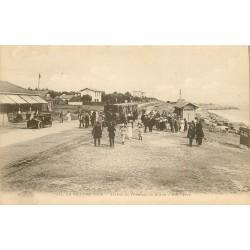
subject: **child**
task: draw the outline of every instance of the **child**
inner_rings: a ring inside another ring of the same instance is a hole
[[[143,130],[143,126],[141,122],[138,122],[137,128],[138,126],[138,132],[139,140],[142,140]]]

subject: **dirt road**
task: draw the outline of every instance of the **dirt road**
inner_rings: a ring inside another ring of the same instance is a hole
[[[117,131],[115,148],[109,148],[107,132],[104,131],[100,147],[94,147],[90,129],[79,129],[76,125],[69,129],[40,137],[34,140],[25,141],[7,146],[1,148],[1,192],[47,192],[51,193],[66,192],[75,192],[97,194],[102,194],[134,192],[145,194],[153,192],[168,194],[227,193],[245,193],[250,191],[250,174],[249,167],[250,157],[249,150],[241,149],[238,145],[239,139],[237,135],[216,134],[205,131],[207,139],[201,147],[195,146],[191,148],[187,145],[188,141],[184,133],[175,133],[155,131],[143,135],[143,141],[137,140],[137,133],[134,128],[132,140],[126,140],[125,145],[121,145],[121,140]]]

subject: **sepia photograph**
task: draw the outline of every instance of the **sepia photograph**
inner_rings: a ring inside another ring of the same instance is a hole
[[[82,46],[26,46],[0,46],[0,204],[246,204],[250,204],[250,121],[249,110],[250,48],[246,46]]]

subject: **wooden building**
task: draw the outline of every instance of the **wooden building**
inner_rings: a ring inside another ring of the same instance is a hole
[[[102,102],[102,91],[92,88],[85,88],[79,91],[81,95],[81,96],[86,95],[88,95],[92,97],[92,102]]]
[[[0,81],[0,125],[13,121],[19,112],[25,119],[25,115],[27,112],[38,111],[48,111],[48,103],[37,94],[33,92],[13,84],[5,81]]]
[[[175,108],[174,113],[175,113],[182,118],[186,118],[187,121],[190,122],[195,119],[196,115],[196,111],[199,107],[199,106],[190,102],[184,101],[180,101],[176,103],[174,107]]]

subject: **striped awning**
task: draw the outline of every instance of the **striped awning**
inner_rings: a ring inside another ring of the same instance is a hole
[[[32,98],[36,100],[38,103],[43,104],[47,104],[47,101],[46,101],[39,96],[32,96]]]
[[[5,95],[14,101],[15,103],[20,104],[27,104],[27,102],[19,96],[17,95]]]
[[[31,104],[38,104],[38,102],[32,97],[34,96],[22,95],[18,95],[27,102]]]
[[[1,94],[0,97],[0,104],[15,104],[15,102],[7,96],[3,94]]]
[[[47,104],[47,101],[46,101],[39,96],[33,95],[26,95],[4,94],[0,94],[0,104],[35,104]]]

